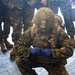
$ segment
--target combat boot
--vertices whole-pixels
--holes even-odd
[[[3,40],[0,42],[1,48],[2,53],[3,52],[7,51],[7,49]]]
[[[10,56],[15,56],[16,55],[16,51],[14,47],[13,47],[10,53]]]
[[[36,70],[32,70],[29,75],[39,75],[34,71]]]
[[[5,44],[8,50],[9,49],[13,47],[13,45],[6,40],[4,40]]]

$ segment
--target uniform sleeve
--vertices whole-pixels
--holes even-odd
[[[73,55],[73,45],[70,40],[67,34],[62,30],[61,30],[58,35],[57,42],[58,42],[57,45],[59,49],[53,49],[53,58],[59,60],[57,61],[61,60],[65,60]]]
[[[15,44],[15,49],[17,52],[17,54],[22,60],[29,57],[30,51],[31,42],[30,35],[30,30],[27,30],[21,37],[18,41],[16,45]]]
[[[22,10],[24,2],[24,0],[14,0],[13,5],[14,3],[14,5],[17,9]]]

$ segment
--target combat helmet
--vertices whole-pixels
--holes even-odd
[[[54,25],[55,23],[55,19],[53,11],[49,8],[45,7],[40,7],[42,8],[38,9],[32,20],[33,24],[34,22],[35,24],[38,28],[44,29],[48,29]]]

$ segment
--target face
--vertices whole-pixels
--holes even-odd
[[[36,0],[29,0],[28,3],[31,7],[32,6],[36,3]]]
[[[45,7],[47,5],[47,1],[45,0],[41,0],[41,2]]]
[[[46,25],[46,21],[42,20],[41,23],[40,28],[45,29]]]

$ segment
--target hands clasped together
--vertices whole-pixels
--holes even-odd
[[[52,55],[52,50],[48,48],[44,49],[43,50],[38,47],[34,47],[36,48],[32,48],[30,52],[31,55],[36,56],[40,54],[41,52],[44,56],[48,57]]]

